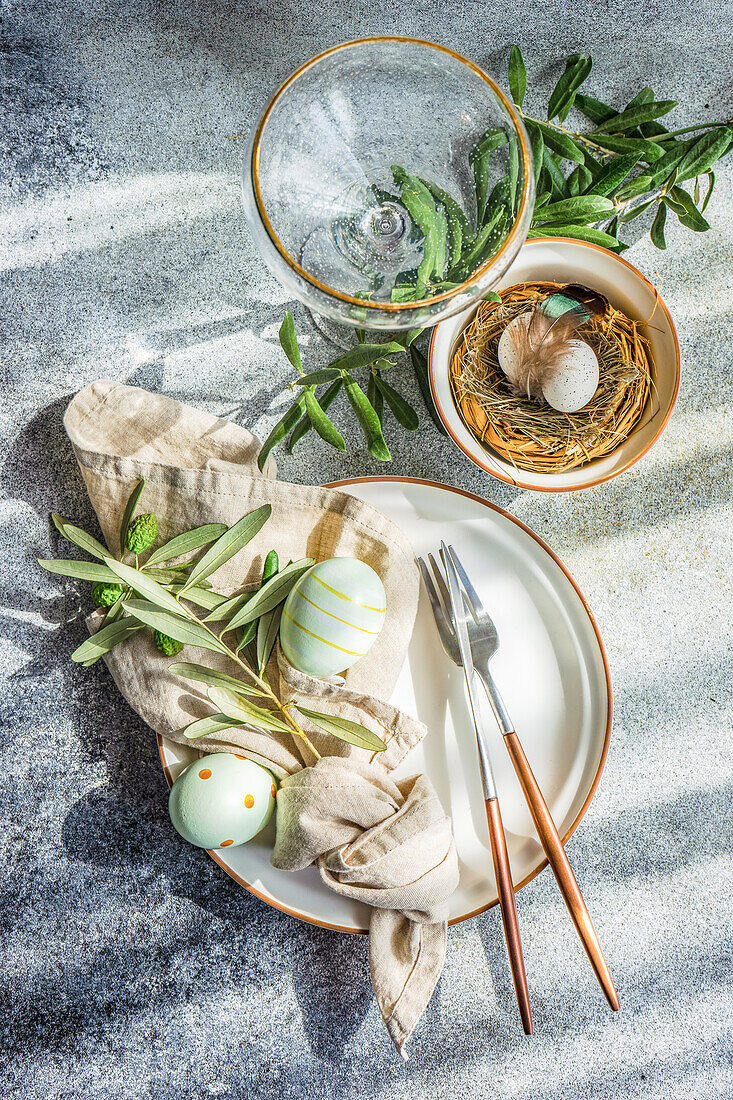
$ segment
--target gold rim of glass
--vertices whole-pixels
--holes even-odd
[[[255,132],[251,161],[252,183],[257,209],[270,239],[287,265],[310,284],[333,298],[364,308],[396,312],[415,309],[456,297],[462,292],[475,286],[490,265],[506,252],[516,236],[524,217],[529,199],[531,171],[531,157],[528,139],[520,116],[501,88],[482,70],[466,58],[447,47],[426,40],[397,36],[376,36],[347,42],[323,51],[295,70],[273,95],[266,107]],[[322,59],[336,52],[357,46],[381,42],[403,42],[428,47],[448,55],[465,65],[482,80],[498,98],[512,120],[520,143],[523,171],[523,186],[521,203],[512,227],[500,248],[474,271],[470,278],[452,289],[432,297],[404,303],[375,302],[342,293],[322,282],[308,272],[292,257],[275,232],[265,209],[259,178],[261,138],[269,116],[280,97],[296,80]]]

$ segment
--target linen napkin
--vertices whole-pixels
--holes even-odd
[[[388,600],[383,630],[368,653],[346,672],[343,687],[305,675],[289,666],[278,649],[268,672],[283,698],[317,702],[318,709],[356,720],[378,733],[387,744],[386,752],[371,753],[334,739],[302,721],[321,758],[317,763],[296,736],[237,727],[195,744],[206,752],[237,750],[274,771],[282,783],[277,796],[275,866],[294,871],[316,861],[323,880],[331,889],[370,904],[370,963],[376,999],[396,1047],[401,1053],[436,985],[445,958],[447,902],[459,879],[450,823],[425,775],[395,782],[388,775],[426,734],[423,724],[386,703],[400,671],[416,613],[419,582],[411,545],[399,529],[378,511],[342,491],[278,482],[272,460],[261,475],[255,466],[259,442],[245,429],[160,395],[102,379],[83,389],[72,401],[63,420],[108,547],[117,553],[120,523],[127,499],[140,475],[146,479],[138,510],[157,515],[160,541],[207,522],[231,523],[264,503],[272,504],[272,516],[255,538],[212,577],[217,591],[228,594],[258,583],[267,550],[276,548],[281,560],[353,555],[370,564],[380,574]],[[157,651],[146,629],[113,649],[104,659],[124,697],[157,734],[186,745],[183,728],[214,709],[193,684],[167,671],[171,661]],[[236,673],[228,657],[187,645],[182,658]],[[90,631],[99,627],[101,612],[89,617]]]

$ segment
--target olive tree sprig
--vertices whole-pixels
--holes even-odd
[[[266,555],[260,588],[228,597],[213,591],[208,578],[252,540],[270,518],[272,507],[267,504],[242,517],[235,525],[209,524],[178,535],[151,552],[142,566],[139,557],[152,549],[157,535],[157,522],[150,512],[132,519],[144,483],[142,477],[132,492],[122,522],[119,559],[114,557],[99,541],[55,514],[52,520],[62,535],[98,560],[91,562],[74,559],[39,559],[39,564],[49,572],[87,581],[112,590],[94,602],[107,609],[101,628],[74,651],[72,661],[88,666],[145,627],[152,627],[157,647],[168,656],[177,656],[185,645],[193,645],[224,655],[242,671],[243,679],[197,663],[180,662],[168,666],[170,671],[205,685],[215,712],[188,725],[184,736],[195,739],[241,726],[267,731],[291,733],[301,740],[317,760],[320,756],[293,711],[301,713],[325,733],[371,751],[383,751],[386,746],[379,736],[360,724],[304,708],[295,701],[283,702],[268,681],[267,666],[277,638],[282,605],[294,584],[314,562],[309,557],[280,569],[276,550]],[[162,569],[159,565],[208,546],[201,556]],[[134,565],[124,560],[126,550],[134,557]],[[203,617],[195,613],[191,605],[208,612]]]
[[[593,68],[590,56],[572,54],[549,99],[546,120],[528,115],[523,108],[527,82],[525,63],[518,45],[512,47],[509,62],[510,93],[523,115],[532,143],[537,179],[537,194],[530,237],[545,235],[573,236],[602,243],[620,252],[627,246],[619,239],[619,228],[648,210],[654,214],[650,236],[656,247],[665,248],[664,224],[670,209],[684,226],[700,233],[710,228],[704,214],[716,182],[712,166],[733,148],[733,119],[700,123],[671,131],[660,121],[678,105],[674,100],[657,99],[652,88],[644,86],[623,108],[617,109],[579,90]],[[593,124],[591,129],[582,130],[564,125],[572,109]],[[681,184],[694,180],[692,196]],[[608,243],[598,239],[599,232],[612,239]],[[706,195],[700,204],[703,185]],[[568,176],[564,165],[571,164]]]
[[[408,430],[415,430],[419,423],[417,413],[402,395],[383,379],[383,372],[395,366],[395,356],[405,353],[422,330],[416,329],[397,334],[388,341],[379,343],[365,342],[362,330],[357,329],[357,345],[341,354],[325,367],[308,373],[304,371],[292,314],[287,312],[279,331],[280,345],[299,376],[289,384],[289,389],[297,391],[297,396],[267,437],[258,455],[258,465],[261,471],[273,447],[287,438],[291,450],[312,429],[336,450],[345,450],[345,441],[326,412],[343,390],[371,454],[380,461],[391,461],[391,456],[383,435],[383,409],[385,403],[397,421]],[[364,367],[369,371],[366,392],[353,373]],[[321,387],[327,387],[320,397],[316,391]]]

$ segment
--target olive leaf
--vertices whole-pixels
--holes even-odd
[[[100,657],[141,629],[143,624],[134,619],[124,618],[103,626],[97,632],[75,649],[70,659],[76,663],[86,664],[95,661]]]
[[[595,143],[599,145],[605,150],[620,154],[639,153],[639,159],[647,163],[654,163],[662,158],[665,152],[662,146],[644,138],[628,137],[615,134],[595,134],[594,139]]]
[[[550,204],[541,211],[541,223],[566,225],[578,223],[583,224],[597,222],[613,213],[614,203],[606,197],[599,195],[588,195],[572,197]]]
[[[384,402],[382,394],[377,387],[376,382],[377,371],[373,370],[370,374],[368,380],[366,393],[367,399],[374,409],[378,417],[381,426],[383,426],[383,414]]]
[[[681,224],[696,232],[705,232],[711,227],[698,209],[690,195],[681,186],[673,186],[665,197],[665,202],[676,214]]]
[[[485,132],[470,154],[468,159],[473,171],[476,197],[477,215],[477,227],[482,225],[487,208],[488,190],[490,175],[490,162],[492,152],[507,143],[508,137],[503,129],[494,127]]]
[[[103,626],[108,626],[122,618],[124,611],[123,603],[131,594],[129,589],[124,588],[122,593],[111,607],[107,611],[104,618]]]
[[[342,377],[342,373],[339,369],[328,367],[304,375],[297,380],[296,385],[307,387],[333,381]]]
[[[665,204],[661,201],[650,230],[650,236],[653,243],[658,249],[666,249],[666,242],[664,230],[665,227],[667,208]]]
[[[648,174],[642,174],[629,181],[617,190],[615,198],[620,201],[640,195],[649,192],[653,186],[653,177]]]
[[[447,432],[435,408],[430,389],[427,362],[422,352],[413,345],[409,349],[414,372],[426,407],[433,422],[442,435],[447,436]]]
[[[223,715],[240,723],[254,725],[262,729],[280,732],[288,732],[290,727],[270,711],[249,702],[227,688],[221,687],[208,687],[207,692],[208,697]]]
[[[239,611],[254,593],[249,591],[243,593],[239,593],[227,598],[212,609],[211,613],[205,617],[204,622],[219,622],[226,621]]]
[[[543,165],[544,143],[542,132],[538,126],[533,125],[531,126],[527,125],[528,134],[530,141],[532,156],[535,186],[538,187],[540,173]]]
[[[704,134],[692,144],[690,148],[685,152],[678,165],[678,181],[682,182],[705,172],[727,151],[733,139],[733,129],[723,126]]]
[[[651,176],[651,187],[658,186],[667,180],[673,171],[677,170],[681,161],[691,146],[690,142],[678,142],[668,150],[665,153],[659,160],[654,163],[653,170],[649,173]]]
[[[275,425],[260,449],[257,459],[258,468],[262,472],[269,454],[278,443],[282,441],[297,424],[305,409],[305,400],[301,393]]]
[[[257,661],[259,676],[264,675],[278,635],[283,607],[279,606],[261,616],[258,622],[257,637]]]
[[[272,548],[268,553],[263,564],[261,583],[264,583],[279,572],[279,557],[276,550]]]
[[[594,136],[600,133],[606,135],[614,133],[623,133],[636,127],[641,123],[662,117],[677,106],[677,101],[665,100],[664,101],[650,102],[633,105],[600,124],[595,130],[591,132]]]
[[[640,153],[636,152],[620,156],[617,160],[613,161],[603,169],[602,173],[596,177],[587,193],[593,195],[608,196],[620,186],[639,161]]]
[[[217,652],[227,654],[227,649],[222,642],[200,623],[182,617],[167,610],[160,610],[149,602],[142,600],[126,600],[123,605],[126,612],[142,623],[164,633],[185,645],[189,644],[202,647]]]
[[[182,570],[172,567],[168,569],[156,567],[148,568],[147,564],[140,567],[140,571],[144,573],[162,585],[183,585],[186,579],[189,566]],[[211,583],[207,581],[203,581],[201,587],[212,588]]]
[[[107,563],[112,571],[134,591],[152,603],[178,617],[185,616],[186,612],[171,592],[170,592],[151,577],[136,569],[114,559],[108,558]]]
[[[391,341],[383,343],[366,343],[360,344],[333,360],[327,369],[340,371],[357,369],[371,364],[387,355],[399,353],[405,349],[395,341]],[[322,379],[330,382],[331,377]]]
[[[254,653],[251,652],[252,648],[251,644],[256,638],[258,627],[258,620],[254,619],[245,626],[242,630],[237,632],[240,636],[237,644],[236,653],[246,649],[247,653],[245,655],[251,667],[255,667],[256,663],[256,647]]]
[[[306,411],[311,424],[319,436],[331,446],[340,451],[344,451],[346,447],[344,439],[317,400],[313,389],[309,387],[305,392]]]
[[[658,201],[655,197],[644,202],[620,215],[619,222],[626,223],[633,221]]]
[[[548,104],[547,117],[549,121],[557,116],[563,121],[570,109],[578,89],[590,73],[592,66],[592,59],[588,56],[574,55],[567,61],[565,70],[558,81],[552,93]]]
[[[428,282],[433,276],[438,277],[442,276],[445,265],[445,256],[447,237],[447,221],[444,213],[438,207],[428,189],[419,178],[407,172],[398,165],[392,165],[392,172],[395,182],[400,188],[400,198],[417,227],[423,235],[423,258],[419,266],[415,294],[416,299],[421,299],[426,292]]]
[[[529,230],[528,239],[538,239],[546,236],[555,237],[564,237],[581,240],[600,245],[614,251],[618,251],[619,243],[614,236],[601,230],[586,225],[548,226],[543,225]]]
[[[227,525],[220,523],[210,523],[193,529],[174,537],[152,553],[145,563],[146,569],[177,557],[181,557],[196,550],[220,537],[227,529]]]
[[[171,585],[171,592],[179,597],[182,593],[184,599],[198,607],[202,608],[210,612],[215,610],[228,601],[226,597],[209,589],[197,586],[193,586],[187,589],[184,594],[182,585]]]
[[[391,461],[391,454],[384,439],[380,420],[374,408],[359,385],[353,378],[349,378],[346,384],[347,397],[367,441],[368,449],[372,455],[382,461]]]
[[[471,248],[462,259],[460,268],[456,274],[461,278],[465,278],[471,273],[492,254],[495,249],[498,237],[502,230],[507,218],[507,207],[499,207],[494,212],[490,220],[478,233]]]
[[[544,144],[563,158],[578,163],[584,163],[583,151],[575,141],[566,134],[555,129],[551,126],[537,120],[533,120],[535,125],[540,129],[544,140]]]
[[[306,413],[300,419],[293,429],[288,442],[288,448],[291,454],[296,444],[312,429],[311,421]],[[338,377],[326,391],[318,398],[318,402],[325,413],[340,392],[343,386],[343,379],[340,373]]]
[[[468,241],[472,235],[470,224],[459,204],[441,188],[427,180],[422,180],[432,196],[442,206],[447,222],[447,263],[450,268],[457,262],[460,256],[464,242]],[[410,330],[416,334],[422,330]]]
[[[254,538],[268,520],[272,512],[272,505],[266,504],[244,516],[223,534],[215,542],[192,569],[182,591],[182,595],[190,587],[213,573],[229,560]]]
[[[384,741],[377,735],[359,723],[331,714],[326,714],[306,707],[300,704],[296,704],[296,709],[322,730],[341,740],[358,747],[373,751],[384,751],[387,747]]]
[[[700,208],[701,213],[704,213],[712,195],[715,184],[715,173],[711,171],[707,171],[708,185],[708,189],[706,195]]]
[[[405,331],[396,335],[394,338],[394,342],[398,344],[404,349],[408,349],[422,333],[424,329],[417,327]]]
[[[419,426],[419,419],[414,410],[400,393],[378,376],[375,376],[375,382],[376,386],[383,396],[386,403],[399,423],[409,431],[415,431]]]
[[[183,731],[184,735],[187,739],[197,739],[230,729],[240,727],[243,723],[234,720],[221,713],[217,713],[199,719],[189,724]]]
[[[50,573],[91,582],[117,582],[120,578],[105,565],[74,559],[37,559],[38,563],[42,568]]]
[[[303,373],[302,363],[292,315],[288,310],[285,315],[278,334],[281,346],[292,366],[297,370],[299,374]]]
[[[302,575],[316,563],[313,558],[304,558],[291,563],[265,583],[229,621],[227,630],[231,630],[244,625],[258,618],[275,607],[285,599],[291,589]]]
[[[259,697],[264,697],[264,692],[252,684],[246,683],[234,677],[197,663],[181,662],[176,662],[168,665],[168,671],[194,681],[206,684],[213,687],[222,687],[241,695]]]
[[[512,45],[509,57],[509,82],[511,94],[514,102],[521,109],[526,91],[527,81],[527,75],[526,68],[522,53],[518,45]]]
[[[575,95],[574,106],[592,122],[597,125],[605,122],[617,115],[618,113],[615,109],[595,98],[579,92]]]
[[[598,177],[605,169],[606,166],[594,156],[589,149],[585,148],[583,150],[585,167],[589,170],[594,179]]]
[[[592,174],[585,164],[582,165],[578,164],[573,170],[567,180],[569,192],[571,196],[577,196],[584,192],[593,193],[593,190],[588,190],[591,186],[593,182],[593,178]],[[540,206],[539,202],[535,202],[535,211]]]
[[[128,499],[122,518],[120,530],[120,554],[124,554],[126,547],[126,541],[129,524],[133,516],[140,496],[145,484],[145,479],[141,476],[132,491]]]
[[[543,171],[547,173],[552,194],[562,197],[569,197],[569,189],[565,177],[550,150],[544,147],[543,156]]]
[[[93,556],[106,562],[110,556],[110,552],[96,539],[80,528],[70,523],[55,513],[51,513],[51,518],[56,528],[64,538]]]

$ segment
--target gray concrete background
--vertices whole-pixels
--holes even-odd
[[[447,43],[503,77],[508,44],[521,41],[544,104],[565,53],[589,49],[597,62],[588,90],[621,105],[645,82],[681,102],[677,125],[731,115],[731,4],[694,0],[685,5],[641,3],[395,2],[185,3],[3,2],[2,405],[2,723],[2,1021],[5,1095],[23,1097],[422,1097],[723,1099],[733,1093],[731,1022],[730,734],[731,698],[731,340],[731,167],[722,170],[706,236],[672,230],[666,254],[640,240],[627,256],[663,288],[680,329],[685,368],[677,410],[663,439],[639,466],[606,486],[565,497],[516,492],[482,476],[428,427],[418,440],[394,433],[392,471],[450,482],[482,493],[532,526],[565,559],[587,595],[607,643],[617,693],[613,740],[601,788],[572,844],[572,857],[615,973],[623,1009],[616,1017],[607,1012],[547,871],[518,899],[537,1030],[531,1041],[520,1036],[495,911],[452,929],[444,977],[413,1041],[407,1066],[395,1058],[371,1000],[365,941],[300,925],[240,890],[207,857],[179,843],[167,823],[165,788],[151,735],[117,694],[103,667],[81,670],[67,660],[84,633],[72,590],[39,574],[33,557],[58,551],[46,518],[51,507],[85,524],[93,521],[60,422],[71,393],[100,375],[161,391],[266,432],[287,370],[275,336],[288,296],[263,269],[243,225],[237,189],[242,143],[229,139],[249,128],[276,82],[325,45],[371,33],[405,33]],[[281,462],[282,476],[313,482],[380,471],[362,451],[342,458],[316,444]],[[292,309],[314,364],[328,354],[297,303]]]

